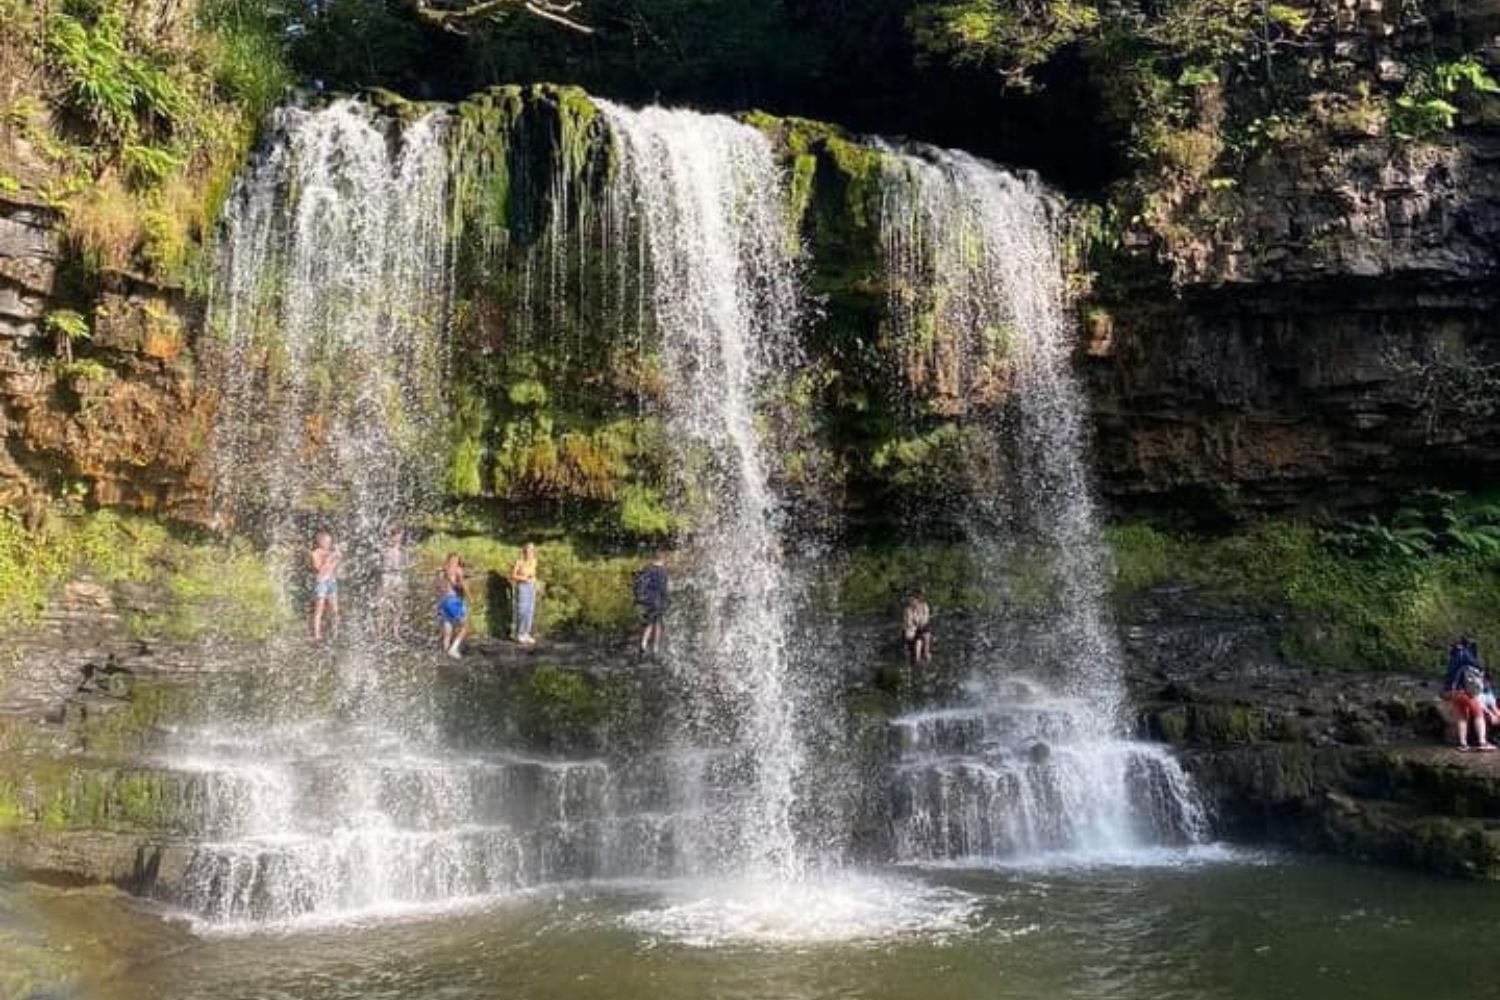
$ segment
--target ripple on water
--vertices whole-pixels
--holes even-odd
[[[905,877],[846,873],[796,881],[729,879],[673,883],[664,888],[659,905],[635,910],[619,918],[622,925],[645,935],[651,943],[673,943],[700,948],[731,946],[815,946],[829,944],[876,943],[893,938],[917,935],[934,942],[970,933],[980,926],[978,897],[958,889],[927,884]]]
[[[1008,857],[976,857],[909,863],[904,867],[930,871],[962,871],[983,870],[1051,873],[1100,869],[1190,869],[1221,864],[1258,865],[1274,863],[1275,855],[1235,848],[1222,842],[1181,846],[1151,846],[1120,849],[1068,850],[1042,852]]]

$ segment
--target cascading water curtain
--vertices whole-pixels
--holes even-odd
[[[1071,370],[1072,337],[1059,237],[1062,205],[1032,180],[1016,176],[964,153],[924,148],[890,152],[881,213],[892,321],[906,352],[906,374],[946,401],[959,428],[969,485],[963,517],[983,593],[997,596],[982,614],[977,703],[898,719],[904,753],[897,772],[898,850],[907,857],[1012,855],[1066,849],[1124,851],[1156,838],[1192,839],[1202,822],[1186,778],[1163,750],[1127,742],[1122,654],[1106,608],[1108,563],[1085,464],[1085,399]]]
[[[405,127],[393,143],[391,122],[379,120],[357,102],[343,100],[319,111],[279,111],[265,152],[238,185],[226,208],[208,320],[220,378],[220,408],[216,431],[216,508],[221,517],[262,536],[273,547],[302,554],[315,527],[332,530],[350,558],[349,567],[374,564],[387,531],[414,516],[431,496],[442,466],[444,330],[448,299],[445,118],[436,112]]]
[[[692,768],[708,823],[685,844],[689,869],[745,871],[789,879],[801,874],[806,860],[795,827],[798,785],[808,757],[796,721],[810,687],[799,682],[797,662],[789,642],[797,567],[786,559],[781,524],[785,514],[773,487],[773,458],[760,423],[765,394],[788,370],[799,306],[794,244],[788,239],[785,181],[766,136],[729,118],[653,108],[636,112],[600,101],[620,159],[608,196],[619,253],[638,253],[638,270],[650,273],[641,290],[659,343],[666,390],[664,425],[679,468],[679,499],[689,518],[700,605],[691,629],[677,632],[673,664],[687,693],[682,738],[694,745],[718,745],[726,759]]]

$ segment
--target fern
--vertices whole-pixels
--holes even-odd
[[[152,146],[132,144],[126,144],[121,151],[122,161],[127,175],[132,181],[143,186],[159,183],[184,164],[183,158],[167,150]]]

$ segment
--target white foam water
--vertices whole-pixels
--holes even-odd
[[[930,939],[967,933],[974,928],[979,900],[969,893],[896,874],[880,875],[847,872],[787,881],[752,879],[686,881],[665,886],[660,904],[622,916],[621,924],[649,938],[699,948],[739,946],[801,947],[850,943],[871,943],[918,934]]]

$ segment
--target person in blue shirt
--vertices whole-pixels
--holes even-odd
[[[1487,740],[1487,715],[1482,698],[1484,690],[1484,672],[1479,661],[1477,646],[1469,637],[1461,637],[1449,646],[1448,667],[1444,682],[1443,696],[1453,708],[1456,748],[1461,751],[1470,749],[1468,741],[1469,724],[1472,720],[1477,741],[1473,749],[1480,751],[1496,750]]]
[[[636,574],[633,597],[643,629],[640,640],[641,655],[659,656],[661,641],[664,635],[664,620],[668,599],[668,581],[665,552],[657,552],[651,563]]]

